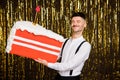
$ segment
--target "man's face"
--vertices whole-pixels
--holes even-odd
[[[86,21],[82,18],[78,16],[74,17],[73,17],[71,21],[71,27],[74,33],[75,32],[79,32],[83,31],[86,26]]]

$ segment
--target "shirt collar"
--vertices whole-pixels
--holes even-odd
[[[80,36],[80,37],[74,39],[73,40],[71,36],[70,39],[72,41],[81,41],[86,40],[82,37],[84,36]]]

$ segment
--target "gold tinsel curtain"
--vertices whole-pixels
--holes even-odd
[[[85,64],[84,68],[83,68],[81,76],[81,80],[120,80],[120,52],[119,48],[120,42],[119,43],[120,35],[120,0],[0,0],[0,79],[3,80],[43,80],[43,78],[46,80],[51,80],[55,77],[56,71],[54,71],[30,59],[24,58],[19,56],[8,54],[5,51],[6,44],[9,33],[14,23],[19,20],[32,21],[34,20],[35,12],[35,8],[38,4],[39,5],[41,6],[41,10],[38,16],[38,23],[46,28],[64,36],[65,37],[70,37],[71,30],[69,26],[70,26],[70,17],[74,11],[81,11],[85,13],[86,13],[87,18],[87,22],[88,24],[86,30],[85,28],[84,36],[92,45],[92,50],[89,58]]]

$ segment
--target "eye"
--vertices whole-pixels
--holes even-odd
[[[75,23],[74,19],[73,21],[72,19],[71,23]]]
[[[77,19],[77,23],[80,23],[82,21],[78,20]]]

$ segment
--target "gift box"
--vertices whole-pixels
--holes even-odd
[[[60,35],[56,33],[51,31],[52,30],[48,30],[37,24],[35,26],[32,22],[26,21],[17,21],[13,26],[10,32],[10,33],[7,43],[6,52],[12,54],[19,55],[19,56],[33,59],[37,59],[39,58],[49,61],[47,62],[52,62],[52,63],[56,62],[58,57],[59,57],[62,44],[64,40],[63,36]]]

